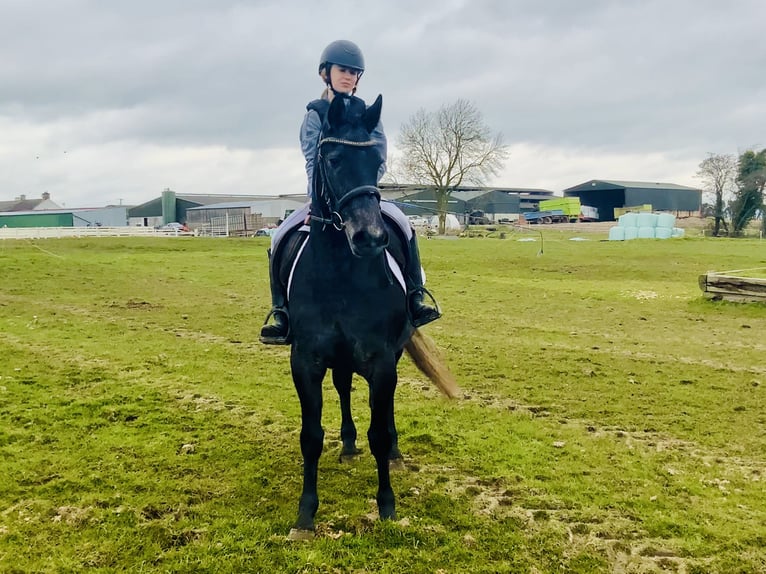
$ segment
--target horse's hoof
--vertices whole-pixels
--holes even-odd
[[[389,459],[389,469],[392,470],[399,471],[406,470],[406,466],[402,457],[397,458]]]
[[[348,463],[355,462],[362,453],[363,451],[360,449],[355,447],[352,449],[348,449],[344,448],[339,455],[339,459],[341,463]]]
[[[294,528],[291,528],[288,536],[288,540],[293,541],[307,541],[315,539],[315,534],[314,530]]]
[[[354,463],[359,459],[359,455],[345,454],[341,454],[339,457],[339,462],[343,464],[349,464]]]
[[[380,520],[386,521],[390,520],[391,521],[396,521],[396,513],[393,507],[389,509],[380,509],[379,514]]]

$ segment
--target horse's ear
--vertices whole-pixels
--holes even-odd
[[[382,108],[382,95],[379,95],[374,102],[365,112],[363,120],[366,130],[370,133],[376,128],[380,120]]]
[[[335,97],[331,103],[326,118],[330,127],[334,127],[336,128],[343,124],[345,116],[345,105],[342,97]]]

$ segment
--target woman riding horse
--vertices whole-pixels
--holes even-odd
[[[309,102],[300,133],[301,146],[306,162],[306,170],[308,178],[308,193],[311,198],[314,185],[313,181],[319,140],[325,114],[335,97],[347,98],[356,92],[358,82],[365,68],[363,54],[357,45],[350,41],[338,40],[329,44],[322,52],[319,65],[319,74],[326,86],[320,99]],[[291,338],[289,317],[285,287],[278,274],[280,246],[287,235],[306,221],[310,210],[310,203],[292,213],[279,227],[272,237],[269,266],[272,307],[261,330],[260,339],[264,344],[289,344]],[[393,203],[381,201],[381,211],[398,229],[406,246],[405,252],[406,256],[404,277],[407,290],[409,318],[415,328],[440,318],[440,310],[425,303],[422,271],[416,236],[406,216]],[[378,181],[384,175],[387,143],[382,124],[378,123],[370,135],[384,160],[378,172]]]

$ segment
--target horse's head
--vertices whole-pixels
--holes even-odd
[[[373,256],[382,252],[388,244],[388,236],[384,226],[379,205],[380,195],[377,185],[378,171],[384,160],[371,135],[379,121],[382,107],[382,95],[368,108],[360,98],[335,97],[330,107],[324,122],[317,160],[319,172],[316,179],[315,199],[325,221],[344,231],[353,254],[362,257]]]

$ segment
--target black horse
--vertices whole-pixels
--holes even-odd
[[[379,96],[369,108],[358,98],[336,97],[328,109],[319,142],[309,237],[300,246],[300,255],[291,270],[288,289],[292,335],[291,360],[292,377],[301,402],[302,422],[300,441],[304,464],[303,488],[296,522],[290,537],[301,538],[312,534],[319,501],[317,491],[317,466],[323,448],[322,407],[322,382],[328,369],[332,370],[334,384],[341,398],[343,454],[355,454],[356,433],[350,413],[350,392],[353,373],[361,375],[369,384],[371,415],[368,437],[371,451],[376,461],[379,485],[376,498],[381,519],[395,518],[395,501],[389,475],[389,456],[392,449],[394,393],[397,382],[397,364],[405,347],[419,368],[447,395],[454,396],[456,388],[449,372],[440,361],[429,341],[413,328],[408,317],[406,295],[392,274],[385,251],[397,242],[394,230],[385,223],[381,214],[377,175],[383,159],[370,137],[380,118],[383,97]],[[285,251],[295,251],[298,240],[293,237]],[[283,263],[280,274],[285,279],[288,267]]]

